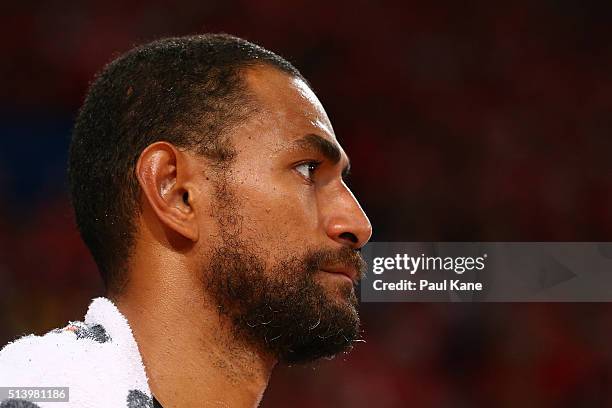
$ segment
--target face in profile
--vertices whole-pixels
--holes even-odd
[[[359,320],[355,287],[365,268],[358,250],[370,239],[371,229],[369,221],[344,181],[349,165],[348,158],[336,140],[331,124],[320,102],[304,81],[272,68],[258,67],[245,71],[247,83],[257,109],[251,117],[231,132],[231,141],[236,153],[233,161],[213,177],[205,172],[200,176],[214,179],[214,196],[210,204],[210,217],[202,221],[201,230],[205,232],[201,252],[202,283],[205,291],[231,321],[237,338],[242,338],[285,362],[294,363],[332,356],[348,349],[359,336]]]

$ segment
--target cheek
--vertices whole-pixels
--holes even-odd
[[[239,197],[244,197],[242,208],[243,236],[253,238],[262,246],[267,246],[266,243],[288,247],[296,245],[302,246],[306,243],[313,242],[318,231],[319,217],[316,198],[313,191],[309,187],[301,185],[292,186],[274,185],[263,183],[252,184],[248,185],[245,183],[240,187],[241,191]]]

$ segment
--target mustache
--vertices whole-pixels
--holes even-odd
[[[358,280],[360,280],[364,277],[367,266],[361,255],[360,250],[347,247],[343,247],[339,249],[318,249],[307,254],[306,259],[307,268],[309,272],[314,273],[318,270],[325,269],[325,266],[333,266],[354,269],[358,272]]]

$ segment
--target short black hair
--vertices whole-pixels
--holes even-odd
[[[77,226],[98,267],[108,291],[119,291],[127,278],[125,271],[133,247],[136,228],[135,218],[139,210],[140,189],[135,173],[135,166],[142,151],[156,141],[165,140],[181,148],[191,149],[220,164],[227,163],[233,156],[231,142],[224,137],[229,129],[247,118],[254,111],[242,73],[247,68],[265,64],[292,75],[303,78],[293,65],[278,55],[246,40],[224,34],[206,34],[163,39],[134,48],[105,66],[91,85],[75,123],[69,152],[68,177]]]

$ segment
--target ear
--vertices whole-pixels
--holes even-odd
[[[199,230],[195,212],[192,201],[195,191],[192,191],[192,172],[189,166],[189,162],[183,153],[170,143],[161,141],[147,146],[141,154],[136,166],[136,175],[145,198],[161,222],[168,228],[195,243],[199,237]]]

